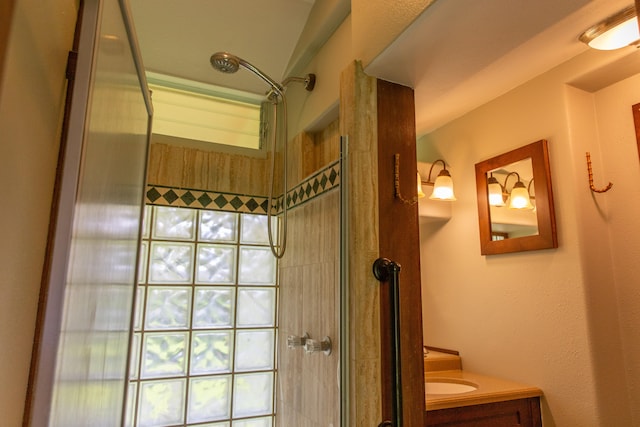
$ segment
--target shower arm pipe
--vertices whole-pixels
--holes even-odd
[[[307,91],[311,91],[314,89],[316,81],[316,75],[312,73],[305,76],[306,77],[301,77],[291,76],[286,78],[281,84],[284,87],[286,87],[292,82],[302,83]]]
[[[278,92],[280,96],[283,96],[284,90],[284,86],[276,82],[263,72],[259,69],[248,62],[238,57],[238,63],[242,66],[248,70],[252,72],[269,84],[274,90]]]
[[[391,376],[392,416],[392,420],[385,420],[378,425],[378,427],[403,427],[403,418],[401,360],[400,333],[400,308],[399,275],[401,266],[397,263],[386,258],[378,258],[373,265],[373,273],[376,279],[382,282],[388,282],[389,288],[390,316],[391,321],[390,340],[392,345],[391,352]]]

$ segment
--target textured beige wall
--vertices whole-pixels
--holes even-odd
[[[65,95],[65,72],[67,53],[71,48],[77,8],[74,0],[61,0],[45,3],[35,0],[16,0],[0,88],[0,175],[5,185],[3,197],[8,203],[0,214],[2,242],[0,249],[0,287],[2,294],[0,301],[0,341],[4,347],[0,357],[0,410],[3,426],[12,427],[21,425],[24,402],[27,385],[37,306],[60,136],[60,127]]]
[[[592,150],[599,154],[602,164],[594,167],[594,178],[598,188],[610,181],[614,183],[614,189],[607,193],[598,195],[582,194],[590,215],[595,217],[583,226],[583,235],[587,239],[582,246],[595,254],[595,262],[586,262],[586,276],[598,276],[601,270],[600,266],[611,260],[612,270],[613,286],[602,286],[602,282],[592,283],[594,296],[590,309],[594,314],[600,312],[600,302],[604,297],[612,299],[620,322],[620,334],[621,346],[611,347],[623,358],[622,371],[626,382],[632,416],[632,425],[640,425],[640,342],[638,338],[640,331],[640,263],[640,222],[637,217],[640,210],[640,162],[630,106],[640,102],[640,73],[599,90],[589,97],[593,100],[589,104],[597,114],[596,120],[598,144]],[[617,377],[610,380],[598,396],[602,399],[622,383]],[[610,378],[610,367],[607,359],[595,366],[603,380]],[[609,240],[610,252],[599,254],[597,248],[603,245],[602,240]],[[615,342],[618,337],[609,330],[606,334]],[[594,233],[594,223],[598,223],[598,233]],[[610,322],[601,322],[604,328]],[[604,351],[602,345],[597,351]],[[607,316],[614,315],[608,311]]]
[[[467,370],[525,382],[544,390],[543,413],[545,426],[574,426],[633,425],[626,385],[638,384],[638,366],[633,361],[638,350],[634,336],[638,307],[636,264],[620,253],[629,250],[637,254],[637,223],[629,228],[629,218],[621,224],[610,221],[634,208],[620,199],[615,206],[611,201],[623,197],[624,186],[617,196],[601,195],[592,198],[587,181],[585,151],[592,151],[595,172],[604,180],[637,182],[638,169],[637,154],[629,147],[632,128],[629,98],[640,95],[628,85],[594,96],[565,85],[612,60],[614,53],[587,52],[422,138],[417,146],[427,145],[448,162],[453,170],[458,200],[453,206],[451,219],[444,223],[422,224],[421,232],[424,338],[426,344],[460,350]],[[474,163],[543,138],[548,140],[559,240],[559,249],[491,256],[480,256],[475,189]],[[600,109],[611,110],[614,98],[619,98],[614,115],[626,119],[626,125],[600,118]],[[624,167],[618,164],[621,155],[634,160]],[[620,95],[625,91],[632,92],[623,101]],[[624,171],[615,180],[613,170]]]
[[[351,20],[349,16],[311,60],[305,69],[297,74],[315,73],[317,77],[315,89],[311,92],[306,91],[299,85],[291,85],[287,91],[289,135],[296,135],[305,131],[319,131],[338,118],[338,102],[340,94],[340,74],[353,60],[351,49]]]

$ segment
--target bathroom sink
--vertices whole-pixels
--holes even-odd
[[[478,389],[477,385],[471,382],[457,379],[443,378],[435,378],[425,381],[426,394],[456,394],[467,393]]]

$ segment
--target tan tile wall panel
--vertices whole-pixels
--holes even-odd
[[[377,136],[376,79],[365,75],[359,62],[355,62],[341,74],[340,113],[340,134],[349,137],[349,186],[347,190],[349,194],[349,244],[349,281],[350,359],[349,398],[350,404],[349,425],[366,427],[378,425],[382,421],[380,371],[381,373],[380,339],[379,284],[371,273],[371,267],[379,252],[378,231]]]
[[[270,164],[269,157],[263,158],[201,150],[189,147],[175,146],[168,144],[152,143],[150,153],[147,180],[149,184],[180,188],[184,188],[266,196],[268,191],[269,171]]]
[[[340,397],[338,371],[340,350],[339,345],[339,260],[339,190],[333,190],[289,212],[287,253],[280,262],[280,283],[279,338],[278,343],[279,364],[276,425],[280,427],[299,426],[340,426]],[[317,354],[306,354],[302,348],[292,349],[287,348],[286,337],[290,335],[303,335],[306,331],[311,338],[321,340],[327,335],[332,340],[333,348],[331,355]]]
[[[289,143],[288,159],[287,163],[288,183],[289,188],[291,188],[297,183],[304,179],[308,174],[305,175],[304,160],[302,151],[306,143],[305,141],[312,138],[310,135],[303,132],[295,136]]]
[[[297,426],[340,426],[340,398],[338,373],[339,357],[340,306],[339,279],[339,234],[340,230],[339,191],[334,190],[290,211],[288,219],[288,243],[286,255],[280,262],[280,282],[279,339],[278,345],[279,363],[276,425],[280,427]],[[300,133],[289,142],[288,162],[289,188],[339,158],[339,129],[337,120],[324,130],[316,134]],[[305,354],[303,349],[288,349],[286,343],[287,335],[302,335],[306,332],[314,339],[321,339],[328,335],[334,344],[331,356],[321,354]]]
[[[339,159],[340,153],[340,133],[339,120],[335,120],[324,129],[305,141],[303,148],[303,156],[306,176],[324,167],[334,161]]]
[[[324,129],[316,133],[300,133],[290,141],[288,164],[288,171],[289,187],[290,187],[340,158],[340,143],[339,120],[335,120]]]

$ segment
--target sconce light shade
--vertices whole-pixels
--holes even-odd
[[[534,207],[531,203],[528,191],[522,182],[523,181],[518,181],[514,186],[510,194],[509,208],[514,209],[533,209]]]
[[[488,190],[489,204],[492,206],[498,206],[500,207],[505,206],[505,203],[503,195],[503,189],[501,185],[496,178],[491,175],[487,181],[488,185]]]
[[[588,29],[579,36],[579,40],[587,44],[592,48],[600,50],[613,50],[628,46],[632,44],[637,44],[640,40],[640,34],[636,17],[636,13],[635,6],[632,5]]]
[[[425,193],[423,192],[422,185],[422,180],[420,175],[418,171],[417,176],[417,196],[418,198],[422,198],[426,197]]]
[[[451,176],[448,170],[443,169],[438,175],[434,183],[434,188],[432,193],[429,198],[433,200],[445,200],[454,201],[456,200],[453,189],[453,184]]]

